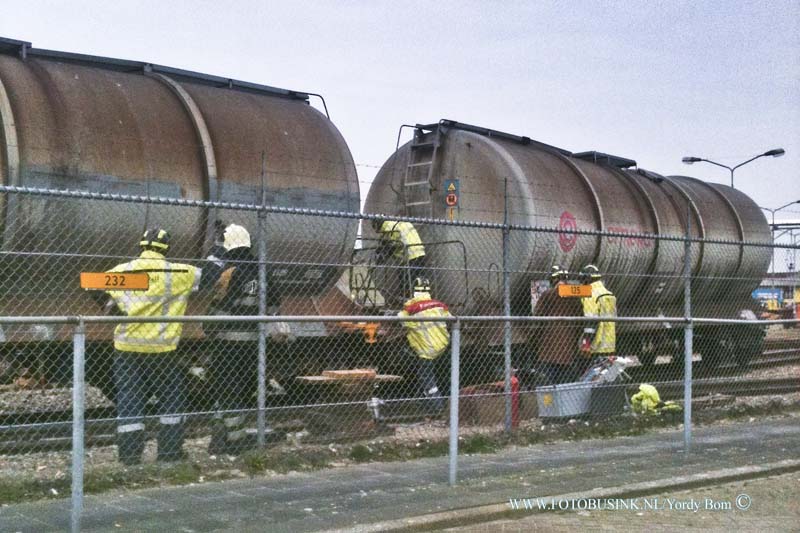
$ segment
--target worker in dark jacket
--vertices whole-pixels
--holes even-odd
[[[545,322],[538,325],[536,336],[536,343],[538,358],[537,368],[546,376],[551,384],[559,384],[577,380],[576,357],[579,343],[582,333],[582,325],[574,322]],[[567,282],[568,272],[558,266],[554,266],[550,277],[551,287],[541,295],[534,310],[534,316],[560,317],[583,317],[583,309],[579,298],[560,297],[558,293],[558,286]]]
[[[212,394],[218,408],[208,452],[214,454],[225,453],[236,454],[255,445],[255,432],[246,430],[245,417],[240,409],[248,407],[252,400],[251,396],[256,384],[259,324],[254,322],[238,323],[209,323],[204,326],[205,333],[213,340],[211,370]],[[251,316],[259,314],[258,263],[251,250],[251,241],[249,233],[244,227],[236,224],[222,225],[214,251],[216,263],[222,271],[216,284],[210,314],[225,316]],[[286,324],[267,323],[267,335],[273,340],[285,340],[289,331],[279,330]],[[277,314],[279,307],[275,290],[267,283],[267,314]]]

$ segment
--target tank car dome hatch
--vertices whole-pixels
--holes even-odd
[[[147,63],[37,49],[22,41],[0,39],[0,185],[254,204],[261,203],[263,174],[264,194],[269,205],[356,212],[360,206],[359,188],[354,161],[343,137],[328,117],[309,104],[309,94]],[[257,222],[254,212],[233,214],[220,209],[182,209],[179,217],[169,206],[122,209],[93,209],[89,201],[59,209],[65,200],[20,197],[10,203],[8,194],[0,194],[0,227],[3,250],[24,250],[35,241],[38,253],[76,252],[114,256],[130,255],[147,221],[163,219],[173,237],[172,257],[198,258],[213,240],[213,221],[231,216],[254,234]],[[358,219],[321,219],[269,214],[270,228],[267,243],[270,261],[324,264],[346,264],[355,243]],[[314,295],[330,287],[340,275],[340,269],[300,268],[274,272],[275,283]],[[112,266],[79,264],[49,270],[64,280],[51,280],[49,286],[73,286],[77,268]],[[81,301],[69,313],[96,313],[93,303]],[[4,296],[2,312],[8,315],[23,313],[8,307],[9,298]],[[29,209],[33,202],[47,202],[49,209]],[[23,298],[18,298],[28,315],[33,310]],[[65,227],[81,228],[80,232],[56,232]],[[114,239],[108,239],[109,228],[115,228]]]
[[[684,246],[682,241],[641,238],[639,234],[685,236],[688,217],[692,238],[771,243],[769,227],[763,214],[749,197],[729,187],[678,176],[665,177],[636,167],[636,160],[597,152],[573,152],[524,137],[447,120],[418,127],[413,140],[400,147],[385,163],[370,186],[364,211],[399,216],[447,218],[502,224],[507,211],[509,224],[565,230],[561,232],[511,231],[509,260],[513,313],[529,314],[531,281],[545,278],[554,263],[574,271],[591,262],[604,272],[618,274],[607,281],[621,302],[636,302],[638,313],[682,312]],[[486,274],[502,269],[502,231],[445,225],[417,225],[424,242],[463,241],[469,271],[464,283],[464,259],[435,246],[426,250],[429,265],[438,271],[438,297],[449,302],[466,302],[456,311],[463,314],[502,313],[502,276]],[[692,244],[693,291],[700,297],[693,302],[697,312],[734,315],[767,270],[771,255],[766,247],[725,244]],[[425,159],[429,160],[426,193],[409,199],[408,174]],[[458,184],[457,206],[447,206],[445,184]],[[566,229],[613,232],[619,236],[607,237],[570,233]],[[423,145],[435,146],[435,155],[423,149]]]

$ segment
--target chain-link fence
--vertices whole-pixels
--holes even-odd
[[[214,472],[219,460],[245,455],[252,461],[264,460],[259,451],[290,445],[293,452],[349,446],[353,457],[364,451],[353,443],[374,442],[449,454],[450,480],[456,482],[458,439],[535,435],[580,422],[588,430],[646,420],[682,422],[686,449],[690,446],[693,407],[798,392],[800,361],[796,272],[780,277],[766,275],[774,247],[770,242],[716,240],[709,228],[698,228],[690,210],[672,235],[637,234],[620,227],[601,232],[480,222],[423,219],[275,207],[269,199],[239,204],[1,187],[5,220],[0,251],[0,466],[0,476],[71,480],[77,522],[85,478],[104,486],[144,484],[136,473],[154,462],[206,464],[203,476]]]

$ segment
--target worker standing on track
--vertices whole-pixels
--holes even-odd
[[[415,226],[409,222],[373,219],[371,223],[374,231],[378,233],[380,240],[378,251],[379,260],[391,253],[398,259],[405,262],[408,268],[401,272],[403,279],[402,285],[404,297],[410,296],[412,287],[410,281],[419,277],[424,277],[425,255],[425,248]]]
[[[211,364],[212,396],[216,401],[217,409],[209,449],[210,454],[236,454],[253,447],[256,441],[255,429],[249,433],[245,427],[245,416],[240,410],[250,403],[257,366],[259,324],[254,322],[240,323],[209,323],[204,325],[204,331],[213,342]],[[220,225],[212,255],[222,271],[216,284],[209,314],[227,316],[259,315],[258,263],[252,252],[250,235],[246,228],[237,224]],[[289,332],[281,329],[285,324],[267,323],[267,335],[273,340],[286,340]],[[279,309],[279,302],[275,292],[267,283],[267,314],[276,314]]]
[[[428,398],[428,408],[431,414],[438,414],[444,406],[444,401],[437,386],[434,361],[448,348],[450,341],[450,335],[446,323],[442,321],[409,321],[404,323],[409,349],[418,360],[417,365],[417,377],[424,397]],[[447,317],[451,316],[446,305],[440,301],[432,299],[430,292],[430,282],[425,278],[417,278],[414,282],[414,290],[413,297],[406,302],[402,311],[397,314],[401,317]]]
[[[183,416],[185,393],[184,373],[175,354],[182,332],[182,324],[177,322],[120,323],[114,331],[114,345],[115,351],[113,364],[118,416],[117,436],[119,460],[126,465],[138,464],[141,460],[145,442],[144,412],[147,401],[154,392],[158,396],[159,405],[158,461],[181,460],[184,435]],[[148,290],[128,291],[106,291],[110,298],[106,305],[129,317],[180,317],[185,315],[189,294],[199,289],[202,269],[187,264],[171,263],[164,258],[170,246],[170,235],[165,229],[156,228],[145,231],[139,244],[142,251],[138,258],[114,267],[108,272],[146,272],[149,278]]]
[[[599,270],[595,265],[589,264],[582,269],[580,274],[581,284],[591,284],[592,292],[591,297],[582,298],[583,312],[585,317],[612,318],[617,317],[616,304],[616,298],[611,291],[605,287]],[[613,355],[616,350],[615,322],[601,322],[591,323],[585,327],[580,346],[582,353],[588,357]]]
[[[581,324],[571,322],[545,322],[537,325],[535,337],[535,343],[538,362],[536,366],[537,370],[546,376],[550,384],[560,384],[577,380],[576,362],[577,348],[582,332]],[[533,312],[534,316],[561,317],[583,317],[583,308],[579,298],[559,297],[558,286],[567,282],[569,272],[556,265],[552,267],[550,278],[551,288],[544,292],[540,297]]]

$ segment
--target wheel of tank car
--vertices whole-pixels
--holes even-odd
[[[729,359],[731,341],[711,333],[701,333],[695,340],[693,344],[693,351],[700,354],[701,360],[698,366],[698,370],[701,375],[712,375],[720,365],[725,361]]]
[[[736,351],[734,355],[734,360],[741,369],[748,367],[752,359],[763,353],[764,345],[764,338],[765,334],[762,328],[755,326],[747,326],[738,331],[734,336],[736,347]]]
[[[734,359],[738,366],[742,369],[746,368],[749,364],[753,357],[757,357],[763,353],[766,333],[766,328],[758,323],[758,317],[754,311],[750,309],[744,309],[739,312],[739,318],[747,320],[752,323],[744,325],[738,325],[730,328],[731,335],[736,345],[736,350],[734,353]]]
[[[685,360],[683,337],[677,338],[668,339],[666,346],[670,355],[671,353],[671,360],[672,364],[681,368],[684,366]]]
[[[654,365],[657,357],[654,340],[648,337],[641,339],[637,357],[641,365],[646,368],[652,368]]]

